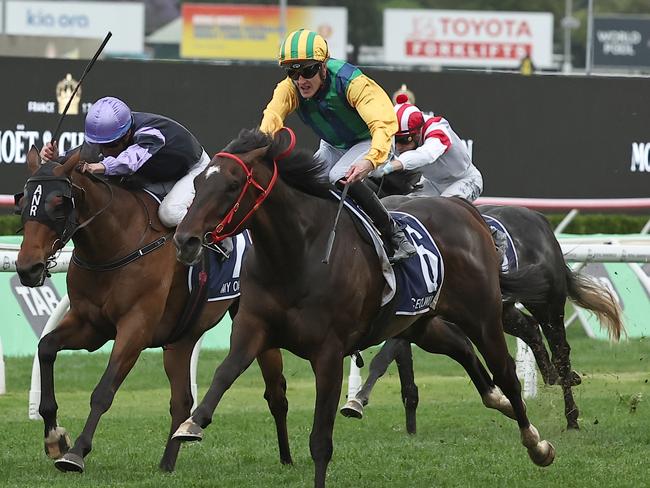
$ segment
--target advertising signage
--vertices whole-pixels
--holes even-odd
[[[280,11],[278,6],[220,4],[192,4],[184,3],[182,7],[183,27],[181,46],[181,56],[185,58],[229,59],[238,60],[277,60],[279,46],[282,40],[280,30]],[[318,32],[327,40],[332,58],[347,59],[347,9],[340,7],[287,7],[287,33],[300,28],[305,28]]]
[[[144,32],[145,24],[143,3],[129,2],[34,1],[26,0],[6,0],[5,5],[5,33],[11,35],[82,38],[91,39],[103,39],[109,30],[114,34],[104,51],[109,54],[142,54],[144,49]]]
[[[389,64],[517,68],[524,57],[529,56],[537,67],[552,67],[553,15],[549,13],[447,10],[385,9],[384,14],[384,40],[385,62]]]
[[[650,68],[650,17],[601,17],[594,18],[594,47],[593,62],[595,66],[608,67]]]

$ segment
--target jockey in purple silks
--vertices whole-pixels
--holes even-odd
[[[160,115],[141,112],[132,112],[124,102],[114,97],[103,97],[93,104],[86,116],[84,150],[97,156],[100,162],[87,163],[82,170],[112,176],[126,176],[134,174],[143,182],[145,188],[158,195],[165,195],[160,205],[158,214],[162,224],[173,229],[183,218],[194,197],[195,192],[193,180],[210,162],[210,158],[196,138],[184,127],[176,121]],[[49,160],[66,160],[72,152],[82,148],[75,148],[60,158],[55,144],[50,142],[41,150],[41,158]]]

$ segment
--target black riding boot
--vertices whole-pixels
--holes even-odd
[[[507,246],[507,238],[505,233],[497,229],[496,227],[490,226],[492,236],[499,258],[500,262],[502,262],[505,255],[506,250]]]
[[[404,232],[393,219],[374,192],[363,182],[357,182],[350,185],[349,192],[350,195],[369,216],[384,238],[384,241],[389,243],[393,252],[392,256],[389,256],[390,263],[393,263],[416,254],[416,249],[405,236]]]

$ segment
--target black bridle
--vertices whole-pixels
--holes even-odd
[[[23,226],[29,221],[36,221],[49,227],[56,233],[57,238],[52,245],[52,252],[45,262],[46,276],[50,275],[48,270],[54,267],[61,250],[73,237],[80,230],[88,226],[110,206],[114,198],[114,193],[110,183],[90,172],[86,173],[90,178],[104,185],[110,196],[106,204],[81,224],[77,223],[73,190],[78,189],[83,197],[85,190],[72,182],[68,176],[57,176],[51,173],[53,168],[59,166],[57,163],[45,163],[37,173],[25,182],[25,191],[14,196],[17,205],[20,209],[21,219]],[[72,261],[82,268],[94,271],[108,271],[120,268],[164,245],[171,236],[171,232],[139,248],[128,255],[108,263],[98,264],[89,263],[77,257],[73,251]],[[59,196],[62,200],[60,204],[55,203]],[[43,170],[48,174],[38,174]],[[152,222],[148,219],[150,227]]]

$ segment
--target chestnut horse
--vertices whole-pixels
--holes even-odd
[[[26,182],[24,195],[21,199],[24,236],[16,264],[21,283],[27,286],[40,286],[57,251],[71,237],[75,245],[74,255],[67,274],[67,289],[70,300],[70,309],[55,329],[41,339],[38,346],[42,393],[39,412],[44,421],[45,451],[60,470],[83,472],[85,456],[91,451],[93,437],[101,417],[109,408],[119,387],[145,348],[164,347],[164,367],[171,386],[171,432],[159,466],[166,471],[174,470],[180,444],[170,436],[190,413],[192,398],[190,387],[190,357],[195,344],[202,334],[219,321],[232,304],[233,300],[214,301],[197,307],[193,317],[180,320],[189,296],[187,284],[187,267],[177,262],[174,247],[168,244],[172,231],[164,228],[157,218],[157,204],[151,196],[142,191],[132,192],[116,183],[81,171],[78,166],[80,153],[76,152],[62,165],[52,162],[42,164],[37,150],[33,146],[28,155],[28,166],[32,176]],[[53,368],[58,351],[86,349],[93,352],[111,339],[115,340],[105,372],[91,395],[91,409],[82,433],[71,448],[68,432],[57,424],[57,404],[55,398]],[[278,350],[267,350],[258,358],[267,387],[265,395],[276,423],[282,463],[291,462],[286,427],[285,379],[282,375],[282,359]]]
[[[195,179],[196,196],[184,220],[179,224],[174,238],[180,260],[188,264],[199,261],[204,240],[216,241],[245,227],[250,230],[254,244],[242,267],[240,308],[233,322],[229,354],[216,370],[211,386],[192,416],[180,426],[173,437],[186,441],[200,440],[222,396],[260,353],[273,348],[285,348],[310,362],[316,379],[316,398],[310,450],[315,466],[314,486],[325,487],[326,471],[333,452],[332,437],[343,373],[343,359],[347,355],[402,332],[421,316],[383,314],[380,309],[384,280],[376,250],[359,236],[355,224],[346,212],[341,214],[329,264],[322,262],[338,203],[329,197],[328,186],[317,177],[323,174],[323,164],[304,151],[289,152],[295,138],[289,131],[280,131],[274,140],[258,130],[245,130],[220,153],[215,156],[204,172]],[[475,208],[459,198],[420,199],[407,202],[399,210],[415,215],[435,238],[444,260],[445,278],[435,310],[426,312],[427,317],[442,314],[455,322],[479,349],[499,386],[510,401],[521,433],[522,442],[535,464],[547,466],[554,460],[554,447],[541,437],[527,418],[513,359],[508,354],[501,323],[502,291],[515,299],[540,299],[547,291],[523,269],[509,276],[500,274],[498,258],[488,228]]]
[[[566,265],[561,248],[547,219],[541,214],[523,207],[501,206],[478,206],[480,213],[495,218],[507,228],[516,249],[520,266],[536,265],[541,277],[548,281],[549,291],[544,303],[523,303],[533,316],[522,313],[511,301],[504,304],[503,323],[505,332],[520,338],[528,344],[534,354],[545,383],[550,385],[559,384],[563,391],[567,429],[578,429],[579,411],[573,396],[572,387],[581,384],[580,375],[571,369],[570,348],[565,334],[564,311],[567,299],[595,314],[614,340],[618,340],[624,330],[620,306],[608,288],[588,276],[574,272]],[[358,418],[363,417],[363,407],[367,405],[373,387],[392,361],[396,361],[400,378],[402,398],[406,416],[406,431],[411,434],[416,433],[416,410],[419,399],[414,377],[411,348],[412,342],[428,352],[448,354],[467,370],[486,406],[497,408],[501,406],[491,387],[491,379],[476,357],[472,345],[455,326],[437,318],[428,322],[416,324],[399,336],[388,340],[371,362],[367,380],[355,397],[349,399],[340,411],[344,416]],[[553,356],[550,360],[540,332],[540,325]],[[404,197],[392,196],[383,200],[394,203],[403,201]]]

